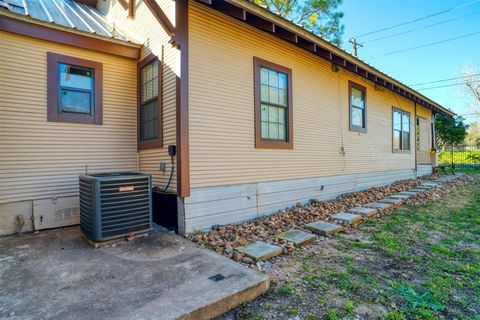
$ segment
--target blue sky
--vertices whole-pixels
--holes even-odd
[[[466,35],[476,32],[480,32],[480,0],[345,0],[340,9],[344,14],[345,31],[343,47],[349,52],[353,51],[348,40],[352,37],[358,37],[358,41],[364,44],[364,48],[359,48],[359,57],[400,81],[408,85],[457,77],[461,75],[462,68],[467,64],[477,66],[480,72],[480,33],[460,39],[447,42],[436,45],[389,55],[384,54]],[[471,112],[473,98],[460,92],[463,86],[453,86],[419,91],[440,104],[451,109],[458,114],[466,114]],[[372,31],[406,22],[443,11],[448,11],[429,18],[399,27],[364,36],[358,36]],[[463,82],[461,79],[443,82],[414,86],[417,89]],[[373,41],[379,38],[405,32],[406,33],[389,38]],[[474,116],[466,116],[467,121],[480,120]]]

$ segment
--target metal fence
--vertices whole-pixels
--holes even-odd
[[[469,144],[464,144],[452,146],[445,146],[438,150],[438,162],[439,166],[454,166],[454,168],[465,168],[480,169],[480,143],[473,143]]]

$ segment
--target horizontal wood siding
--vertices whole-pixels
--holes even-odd
[[[139,171],[152,174],[152,185],[161,187],[165,186],[170,175],[170,158],[168,155],[168,145],[176,144],[176,80],[177,70],[176,63],[177,49],[173,48],[169,43],[170,37],[165,31],[147,6],[144,1],[136,1],[135,15],[134,19],[128,18],[125,10],[118,1],[109,1],[105,2],[100,2],[100,9],[117,22],[119,28],[123,28],[141,43],[143,44],[142,59],[152,53],[162,59],[162,46],[163,48],[163,115],[163,148],[148,149],[139,151]],[[158,4],[173,23],[175,14],[175,2],[171,0],[158,0]],[[169,191],[176,192],[176,170],[175,170]],[[160,170],[160,162],[164,161],[167,164],[165,173]]]
[[[2,87],[0,97],[0,203],[78,195],[78,175],[90,172],[136,170],[137,157],[136,136],[136,62],[132,60],[12,34],[0,31],[0,82]],[[103,63],[103,125],[51,122],[47,122],[47,51]]]
[[[191,1],[189,31],[189,79],[190,167],[192,188],[291,180],[327,176],[337,176],[364,173],[410,170],[415,168],[415,151],[404,154],[392,154],[392,106],[411,112],[411,145],[414,146],[414,103],[385,89],[376,89],[373,84],[342,69],[337,73],[332,72],[331,65],[320,58],[240,22]],[[255,148],[253,66],[254,56],[292,69],[293,85],[293,115],[294,145],[292,150],[266,149]],[[368,115],[367,133],[349,132],[348,85],[349,79],[367,88]]]

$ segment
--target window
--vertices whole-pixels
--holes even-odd
[[[393,151],[395,152],[410,151],[410,113],[394,108],[393,111]]]
[[[139,63],[139,148],[141,149],[162,147],[161,130],[161,114],[159,94],[161,91],[161,87],[159,61],[155,55],[151,54]]]
[[[366,88],[360,85],[353,82],[349,81],[349,90],[350,124],[350,131],[367,132],[366,105]]]
[[[291,70],[258,58],[254,58],[255,74],[255,103],[256,123],[255,127],[256,133],[256,148],[293,148],[292,108],[291,104],[292,100],[291,94],[292,82]]]
[[[102,64],[95,62],[57,54],[49,52],[47,55],[48,73],[48,121],[72,122],[77,123],[102,124]]]

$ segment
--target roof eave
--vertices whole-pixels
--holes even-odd
[[[100,36],[95,34],[57,25],[53,23],[44,22],[25,16],[8,12],[0,11],[0,30],[35,38],[92,50],[129,58],[138,59],[140,56],[141,45],[108,37]]]
[[[384,87],[391,91],[407,98],[437,113],[441,113],[450,116],[454,116],[454,113],[428,98],[422,94],[375,68],[313,33],[264,8],[245,0],[225,0],[221,1],[211,0],[196,0],[215,10],[225,14],[297,46],[341,67],[350,72],[354,73],[374,82],[376,84]]]

